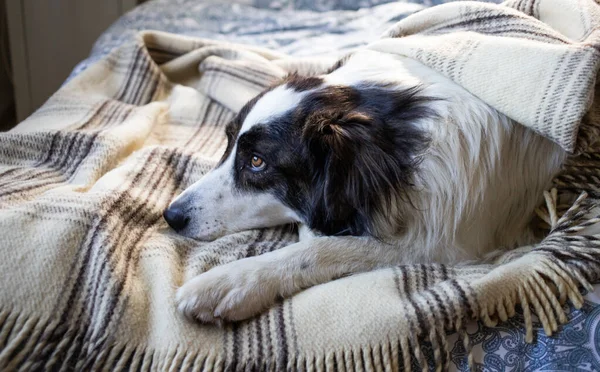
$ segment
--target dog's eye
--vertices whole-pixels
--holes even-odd
[[[266,165],[266,164],[263,159],[258,156],[254,155],[251,159],[251,169],[254,171],[260,171],[264,169]]]

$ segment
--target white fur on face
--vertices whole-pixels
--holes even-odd
[[[253,228],[268,227],[299,221],[297,214],[268,192],[250,192],[240,191],[235,188],[233,176],[234,169],[235,147],[228,159],[222,164],[208,173],[202,178],[189,187],[173,201],[171,205],[178,204],[190,218],[188,225],[178,233],[188,237],[204,240],[212,240],[230,233],[237,232]]]
[[[298,92],[284,85],[282,85],[265,94],[262,98],[258,100],[245,119],[239,134],[241,135],[249,130],[256,125],[265,123],[274,118],[279,117],[297,106],[308,92],[309,91]]]
[[[237,146],[234,146],[232,152],[223,164],[209,172],[201,179],[188,188],[178,197],[173,201],[171,205],[177,204],[184,209],[190,220],[187,226],[178,233],[189,237],[209,240],[231,233],[254,228],[269,227],[287,223],[301,221],[296,213],[267,191],[243,191],[237,190],[234,181],[234,162]],[[286,86],[282,85],[265,94],[249,112],[242,125],[238,137],[256,125],[268,125],[268,122],[287,113],[299,104],[308,91],[298,92]]]

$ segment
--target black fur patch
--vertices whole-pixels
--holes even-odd
[[[327,235],[377,235],[372,221],[375,213],[387,213],[385,201],[392,197],[401,197],[412,184],[413,177],[418,168],[420,156],[429,144],[428,136],[416,123],[421,119],[436,116],[428,104],[433,99],[422,96],[419,87],[401,90],[390,86],[365,83],[354,87],[340,86],[328,86],[308,94],[295,109],[262,125],[255,126],[239,137],[235,156],[234,183],[240,190],[269,192],[296,211],[311,228]],[[230,152],[242,122],[260,96],[248,104],[228,128],[230,142],[225,158]],[[267,163],[263,171],[253,171],[249,164],[253,156],[259,156]],[[303,83],[297,76],[293,81],[299,89],[322,85],[312,78]]]
[[[299,92],[311,90],[317,88],[323,84],[324,80],[320,77],[315,76],[309,77],[303,77],[296,74],[289,74],[284,80],[283,84],[293,89],[294,91]]]
[[[305,213],[310,227],[328,235],[376,235],[373,217],[376,213],[389,215],[386,202],[393,197],[402,197],[406,188],[411,187],[413,177],[419,163],[420,155],[426,148],[429,142],[428,135],[415,124],[420,119],[435,115],[426,103],[432,100],[419,95],[419,88],[400,90],[378,85],[365,84],[357,87],[331,87],[310,97],[302,103],[297,120],[304,123],[303,138],[311,158],[312,190]]]

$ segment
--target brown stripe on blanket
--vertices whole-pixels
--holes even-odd
[[[520,0],[516,7],[515,8],[526,14],[537,18],[535,11],[536,0]]]
[[[155,96],[161,89],[164,84],[170,85],[166,80],[162,74],[162,72],[150,58],[148,55],[149,71],[150,75],[151,73],[151,78],[147,79],[143,91],[142,89],[143,94],[140,94],[137,104],[140,105],[144,105],[149,103],[153,101]]]
[[[37,165],[41,160],[49,157],[48,148],[48,144],[52,142],[47,140],[48,132],[21,133],[20,134],[7,132],[0,135],[0,159],[3,163],[4,167],[18,166],[26,164]],[[4,176],[8,174],[7,172],[0,172],[0,176]]]
[[[41,163],[36,164],[36,168],[25,167],[22,171],[12,177],[1,185],[0,199],[7,199],[12,195],[19,193],[19,198],[31,198],[46,190],[50,187],[66,183],[79,169],[83,162],[88,156],[94,146],[97,142],[98,137],[97,133],[69,132],[57,132],[51,137],[52,139],[48,152],[48,156]]]
[[[147,50],[151,59],[158,65],[160,65],[184,55],[178,52],[166,50],[155,48],[148,46]]]
[[[251,353],[261,357],[255,360],[263,360],[264,349],[262,344],[263,336],[261,330],[263,321],[269,323],[269,314],[267,313],[240,325],[236,324],[231,326],[231,333],[226,336],[224,341],[229,354],[226,370],[235,370],[253,368],[262,369],[260,365],[253,364],[249,366],[247,359],[239,360],[242,355],[248,356]],[[290,237],[286,227],[278,227],[280,228],[267,230],[261,229],[250,244],[243,255],[237,259],[256,255],[258,245],[265,242],[271,242],[268,246],[267,250],[275,249],[288,244]],[[275,329],[281,329],[281,324],[280,315],[274,319],[280,323],[275,325]],[[276,312],[279,314],[279,305]],[[272,359],[264,359],[268,362]],[[287,238],[287,243],[284,238]]]
[[[104,61],[104,70],[109,73],[110,76],[119,76],[119,81],[124,83],[126,79],[123,79],[130,73],[136,53],[139,51],[140,47],[138,43],[134,43],[126,45],[121,48],[116,49],[108,55],[108,56]],[[111,91],[110,97],[118,100],[119,94],[122,90],[123,86],[121,84],[116,92]]]
[[[467,280],[462,280],[452,279],[451,281],[460,294],[460,298],[464,301],[465,299],[467,303],[463,303],[467,310],[466,315],[470,318],[475,318],[479,313],[478,303],[477,298],[475,292]]]
[[[91,319],[100,318],[100,323],[95,325],[94,328],[103,330],[110,329],[110,324],[118,321],[120,315],[124,310],[122,306],[126,301],[127,296],[123,297],[121,295],[122,291],[126,288],[129,275],[128,273],[132,267],[131,263],[138,260],[134,257],[139,253],[140,243],[150,230],[148,229],[160,220],[160,210],[153,213],[148,213],[148,209],[143,210],[143,204],[134,209],[130,208],[129,213],[122,217],[128,222],[126,224],[137,221],[135,230],[127,230],[127,241],[121,241],[120,245],[129,248],[125,256],[125,262],[114,262],[109,256],[104,260],[99,274],[93,276],[101,279],[102,272],[105,268],[104,263],[109,262],[113,265],[124,266],[124,271],[118,274],[114,272],[105,279],[100,290],[95,287],[91,294],[98,293],[102,295],[110,291],[113,300],[103,304],[101,308],[105,308],[105,311],[100,312],[100,308],[89,304],[86,308],[92,308],[98,315],[89,314]],[[159,184],[164,177],[164,173],[161,173],[158,180],[154,180],[155,184],[150,186],[150,190],[167,190],[169,196],[168,200],[172,195],[168,188]],[[105,336],[100,335],[88,334],[85,339],[86,343]],[[126,226],[122,226],[121,230],[115,234],[121,240]],[[100,246],[118,246],[109,241]],[[171,152],[167,161],[169,164],[175,153]],[[148,195],[148,200],[154,200],[153,191]],[[144,213],[137,215],[142,209]],[[184,159],[184,164],[189,158]],[[176,157],[182,157],[178,153]],[[166,199],[159,196],[158,199]],[[141,225],[142,229],[136,227]],[[117,280],[110,280],[111,277]],[[151,178],[146,182],[151,182]],[[116,230],[110,229],[114,233]]]
[[[94,128],[94,129],[100,125],[104,125],[104,121],[112,117],[117,108],[110,105],[110,100],[103,100],[98,106],[89,119],[79,126],[78,130],[85,130],[90,128]]]
[[[162,78],[162,73],[153,61],[147,51],[143,46],[137,46],[134,50],[129,51],[133,56],[125,74],[126,78],[121,87],[120,91],[116,95],[117,100],[126,103],[137,105],[142,105],[150,102],[155,94]]]
[[[267,311],[266,313],[260,316],[261,322],[262,337],[263,341],[262,347],[263,347],[262,355],[264,355],[264,359],[261,361],[264,367],[270,365],[274,357],[273,341],[274,343],[273,335],[271,331],[272,311]]]
[[[152,75],[153,71],[152,70],[155,65],[149,58],[147,52],[144,48],[140,48],[139,67],[135,69],[136,73],[132,77],[132,82],[128,94],[124,96],[124,101],[129,102],[136,105],[140,105],[149,101],[146,97],[146,88],[153,83],[155,76]]]
[[[293,297],[284,301],[284,305],[288,304],[287,305],[288,311],[287,309],[288,316],[289,334],[291,335],[289,348],[292,352],[296,359],[299,353],[298,342],[298,337],[296,327],[295,328],[296,321],[294,317],[293,304]]]
[[[112,239],[106,242],[110,245],[118,246],[131,247],[125,258],[125,271],[120,275],[117,275],[125,280],[116,283],[117,295],[115,298],[119,298],[121,292],[127,283],[128,275],[131,269],[132,256],[140,252],[134,250],[140,247],[140,243],[154,225],[161,220],[162,211],[173,196],[178,182],[187,166],[190,157],[175,152],[171,152],[166,163],[169,170],[174,168],[173,173],[176,182],[172,182],[169,177],[165,177],[169,172],[158,173],[159,177],[153,180],[153,183],[147,186],[151,191],[146,197],[140,199],[141,203],[134,209],[130,207],[130,213],[122,215],[126,223],[121,225],[121,230],[115,233],[115,230],[111,230]],[[153,202],[157,204],[155,208],[151,208]],[[113,243],[115,234],[117,237],[116,243]],[[139,188],[146,189],[142,183]],[[131,234],[134,230],[138,234]],[[126,229],[129,224],[131,229]],[[159,190],[158,196],[155,190]],[[109,309],[114,307],[109,306]],[[127,203],[131,205],[134,203]]]
[[[134,68],[134,72],[128,81],[130,82],[129,89],[123,94],[122,101],[136,105],[140,105],[144,102],[148,102],[150,100],[144,100],[145,94],[145,88],[152,83],[152,78],[148,78],[148,75],[152,73],[152,68],[154,64],[146,57],[148,57],[144,48],[140,48],[139,56],[136,62],[137,66]]]
[[[100,253],[91,249],[94,246],[100,232],[106,224],[109,217],[109,212],[114,209],[117,202],[127,191],[130,184],[134,184],[138,182],[144,173],[139,171],[132,180],[121,187],[121,190],[126,189],[115,196],[106,198],[101,205],[102,208],[98,211],[94,219],[93,228],[89,230],[84,247],[79,250],[80,255],[76,257],[72,264],[71,272],[68,277],[67,282],[64,283],[63,288],[70,288],[66,303],[61,301],[56,303],[54,313],[60,314],[61,324],[66,324],[68,320],[74,317],[74,311],[80,313],[74,306],[76,299],[82,292],[82,287],[85,277],[91,278],[88,272],[93,252]],[[156,156],[157,151],[153,149],[142,164],[142,168]],[[93,267],[91,269],[95,272],[96,261],[92,260]],[[95,296],[93,292],[87,296]]]
[[[258,85],[262,87],[266,87],[276,81],[282,78],[278,75],[274,75],[271,71],[265,70],[261,70],[249,63],[240,64],[226,60],[217,63],[207,60],[201,64],[201,70],[204,74],[209,71],[222,73],[228,75],[233,76],[247,82]]]
[[[423,330],[428,329],[424,311],[420,308],[419,304],[415,300],[414,295],[410,295],[412,296],[407,296],[407,302],[406,307],[409,313],[414,314],[416,319],[416,323],[412,323],[416,326],[415,331],[417,336],[423,336],[419,330]]]
[[[582,52],[574,54],[577,58],[567,65],[567,70],[574,72],[571,74],[567,74],[568,78],[563,80],[560,86],[576,85],[591,86],[593,85],[596,79],[594,76],[594,62],[591,56]],[[562,104],[563,109],[559,111],[558,122],[563,122],[569,120],[573,120],[576,115],[576,110],[573,108],[588,100],[585,94],[582,93],[578,96],[573,94],[563,97],[564,103]]]
[[[253,251],[254,255],[259,255],[279,249],[288,244],[291,240],[291,234],[287,226],[282,226],[276,230],[278,233],[276,238],[269,244],[265,244],[261,245],[259,250],[254,252]]]
[[[277,342],[278,346],[277,355],[277,364],[278,368],[286,368],[288,364],[288,359],[289,353],[288,346],[287,333],[284,311],[284,303],[280,302],[276,307],[276,313],[277,315],[276,320],[277,324],[276,326],[278,331],[277,334]]]
[[[403,282],[401,285],[401,280],[402,272],[399,267],[395,267],[393,268],[392,269],[392,275],[396,290],[399,297],[403,297],[406,295],[404,289]]]
[[[192,143],[197,140],[205,126],[212,114],[213,106],[216,106],[217,104],[213,99],[209,99],[201,103],[204,105],[201,110],[198,111],[198,116],[193,119],[192,123],[197,125],[197,129],[187,138],[182,146],[186,149],[190,151],[199,151]],[[174,123],[178,123],[180,119],[178,117]]]
[[[278,228],[276,229],[271,229],[265,230],[261,229],[262,237],[256,241],[254,241],[252,245],[248,247],[248,249],[242,252],[239,258],[243,258],[255,256],[262,253],[261,252],[267,250],[271,247],[278,246],[282,243],[283,233],[281,235],[282,229]],[[267,231],[267,234],[263,233]]]
[[[419,291],[422,291],[428,289],[430,284],[429,283],[429,266],[424,264],[420,264],[419,266],[420,270],[419,271],[420,273],[419,278],[422,285]]]
[[[121,92],[119,95],[121,97],[128,97],[134,101],[141,102],[143,95],[139,93],[139,89],[136,89],[136,92],[131,95],[134,90],[129,88],[133,79],[136,78],[136,74],[134,73],[129,75],[130,76],[122,87]],[[136,52],[136,56],[133,60],[133,64],[129,69],[136,69],[136,68],[140,62],[139,59],[146,55],[139,48]],[[74,296],[77,292],[78,283],[82,280],[77,280],[75,286],[69,297],[70,299],[74,299],[73,295]],[[150,64],[145,64],[147,65],[143,72],[142,77],[145,77],[147,70],[151,68]],[[65,320],[65,316],[69,314],[70,307],[63,312],[63,320]],[[92,236],[91,242],[93,246],[94,237],[97,232],[97,229]],[[84,258],[83,265],[84,270],[87,266],[86,261]],[[79,278],[84,272],[85,271],[80,271]],[[68,304],[74,300],[71,300],[66,302]],[[88,248],[88,255],[91,248]],[[101,269],[100,274],[102,274],[103,269]],[[161,217],[157,217],[156,220],[157,220]],[[93,292],[91,296],[94,296]],[[154,74],[157,76],[158,76],[158,74]],[[100,224],[98,227],[102,226]],[[109,253],[110,256],[110,250]]]
[[[120,123],[124,122],[134,109],[133,105],[124,104],[120,102],[116,101],[107,102],[109,107],[106,116],[105,120],[96,120],[96,123],[90,123],[93,128],[94,126],[99,129],[103,129],[117,125]]]
[[[568,44],[569,40],[563,36],[555,32],[548,32],[547,28],[542,27],[543,24],[529,23],[524,24],[520,18],[514,15],[502,14],[500,12],[491,10],[477,11],[468,14],[472,19],[444,24],[427,30],[426,34],[438,35],[450,32],[465,31],[502,36],[515,37],[528,39],[531,36],[536,36],[535,40],[551,43]]]
[[[253,346],[253,355],[255,361],[260,361],[264,360],[263,354],[263,350],[262,343],[263,345],[262,330],[262,323],[264,318],[264,314],[259,317],[256,317],[250,321],[251,327],[248,331],[248,336]],[[255,368],[258,369],[258,363],[259,362],[255,363]]]
[[[0,182],[0,187],[4,188],[16,183],[21,179],[23,182],[50,172],[43,167],[49,164],[53,164],[52,157],[55,148],[56,148],[59,137],[59,132],[54,132],[51,137],[45,136],[47,137],[41,139],[42,144],[40,147],[46,148],[39,155],[44,157],[35,162],[34,166],[43,168],[39,170],[33,169],[27,166],[18,168],[10,173],[11,177],[6,177],[4,182]],[[10,146],[11,145],[21,146],[18,135],[12,138],[10,135],[2,135],[3,139],[2,143]],[[34,174],[27,174],[31,172]]]
[[[265,234],[265,230],[261,229],[254,240],[247,248],[245,252],[242,257],[248,257],[255,256],[256,254],[256,246],[258,243],[263,241],[263,238]]]
[[[243,355],[243,364],[246,370],[253,368],[256,370],[256,364],[253,357],[254,346],[251,339],[252,332],[250,332],[251,328],[251,324],[248,322],[238,323],[240,332],[239,337],[239,342],[241,354]]]
[[[82,130],[89,130],[91,131],[109,128],[121,124],[129,117],[135,106],[118,101],[109,99],[108,99],[101,102],[90,118],[80,125],[77,129]]]
[[[215,137],[220,138],[225,137],[224,130],[225,124],[231,117],[230,115],[226,115],[226,109],[219,105],[213,105],[214,109],[206,119],[205,123],[209,124],[201,127],[206,130],[202,132],[198,131],[197,133],[202,135],[197,135],[193,138],[194,142],[192,146],[187,147],[193,151],[208,153],[204,146],[213,142]],[[211,116],[217,115],[214,119]]]
[[[212,67],[203,69],[203,72],[206,78],[217,80],[225,78],[228,78],[239,83],[246,83],[260,89],[264,89],[268,87],[272,82],[267,79],[261,79],[258,77],[254,76],[254,79],[250,79],[240,71],[236,69],[224,67]],[[271,75],[267,75],[275,80],[276,78]]]
[[[410,288],[417,285],[410,283],[414,281],[414,273],[409,267],[405,266],[398,267],[393,268],[393,276],[397,291],[399,297],[403,299],[403,312],[407,315],[406,320],[408,328],[408,340],[413,347],[418,347],[418,343],[416,343],[415,338],[419,336],[419,329],[415,321],[422,323],[418,318],[417,310],[411,296]],[[403,352],[402,366],[409,369],[412,364],[411,360],[411,353],[409,355],[407,343],[400,346]]]
[[[544,29],[531,24],[524,25],[508,17],[506,22],[500,24],[476,23],[472,25],[456,25],[447,29],[441,29],[434,32],[431,34],[442,34],[449,31],[455,31],[466,30],[483,34],[505,37],[511,37],[525,39],[529,39],[543,42],[565,44],[569,44],[568,40],[563,37],[546,32],[544,32]]]
[[[555,120],[556,112],[559,112],[561,118],[573,119],[577,115],[577,111],[586,101],[584,97],[571,97],[569,94],[565,94],[565,88],[572,85],[576,81],[580,84],[591,84],[592,79],[595,79],[592,73],[594,69],[591,57],[582,51],[580,52],[573,52],[563,57],[557,65],[555,69],[555,81],[550,81],[544,95],[546,105],[548,105],[545,113],[536,117],[537,122],[549,133],[553,133],[552,124]],[[574,98],[577,103],[569,105],[566,104]]]
[[[9,168],[5,171],[0,171],[0,187],[8,185],[12,179],[25,172],[29,171],[28,165],[34,166],[43,164],[49,157],[52,152],[49,151],[52,147],[58,132],[56,132],[48,139],[48,133],[20,134],[16,134],[6,133],[0,134],[0,158]]]
[[[201,113],[203,115],[197,130],[194,133],[187,141],[184,146],[187,151],[200,152],[210,157],[214,156],[221,148],[221,146],[226,137],[224,132],[225,124],[232,120],[235,114],[213,100],[210,100],[209,106]]]
[[[211,135],[212,140],[210,143],[210,145],[203,149],[204,153],[211,158],[216,157],[221,158],[223,153],[224,153],[227,145],[227,137],[225,133],[225,128],[226,124],[232,121],[235,117],[235,113],[224,107],[218,118],[218,121],[214,123],[215,128]]]
[[[140,73],[137,68],[138,67],[139,59],[142,58],[143,53],[141,47],[137,45],[133,45],[131,51],[127,50],[123,50],[123,54],[133,54],[132,58],[126,58],[129,60],[129,64],[127,67],[126,73],[124,74],[125,78],[120,87],[119,92],[115,96],[118,101],[127,102],[123,99],[129,94],[131,84],[133,79],[137,77]]]
[[[231,371],[242,370],[244,366],[242,365],[238,366],[239,361],[238,359],[240,354],[244,355],[240,352],[239,341],[239,324],[234,323],[228,327],[230,331],[225,334],[225,343],[226,347],[225,350],[229,351],[230,360],[226,362],[225,371]]]
[[[442,292],[438,286],[434,286],[436,287],[431,288],[430,292],[434,302],[438,308],[444,320],[444,324],[452,324],[452,319],[453,319],[450,315],[451,313],[449,309],[446,304],[448,299],[446,297],[444,292]]]
[[[91,286],[91,292],[85,297],[93,303],[85,305],[87,308],[96,309],[94,305],[96,296],[98,295],[97,289],[99,285],[103,284],[99,280],[102,276],[105,267],[110,261],[115,245],[111,240],[105,241],[100,240],[97,249],[91,249],[96,244],[96,240],[102,239],[99,235],[101,231],[113,231],[112,227],[108,226],[112,219],[114,225],[121,226],[121,230],[117,228],[116,233],[112,238],[119,239],[124,226],[120,221],[125,221],[125,225],[130,222],[131,212],[134,207],[132,203],[136,201],[136,197],[130,194],[129,187],[115,197],[98,216],[100,220],[93,233],[92,238],[87,245],[87,251],[92,250],[99,253],[106,250],[106,258],[101,261],[97,259],[92,259],[92,264],[91,273],[88,280],[92,281]],[[153,158],[158,153],[153,151],[143,164],[143,168],[150,172],[146,176],[150,175],[154,176],[158,167],[159,162],[152,162]],[[148,181],[144,182],[144,173],[140,171],[134,178],[130,185],[126,185],[142,189],[138,186],[144,186]],[[128,203],[123,203],[122,199],[127,199]],[[154,163],[154,167],[148,166]],[[100,249],[105,246],[108,249]],[[150,189],[152,193],[155,190]],[[99,263],[100,269],[97,268]]]

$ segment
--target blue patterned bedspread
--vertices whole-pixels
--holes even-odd
[[[298,56],[339,54],[376,38],[391,25],[402,18],[428,6],[446,2],[452,0],[420,0],[397,2],[386,0],[233,0],[226,1],[209,0],[151,0],[125,15],[103,33],[96,43],[88,59],[81,62],[72,73],[71,78],[118,46],[130,40],[137,31],[150,29],[206,38],[220,39],[272,48],[288,54]],[[596,292],[587,295],[585,304],[581,310],[569,310],[570,322],[552,337],[547,337],[540,324],[535,324],[536,340],[533,344],[526,344],[523,318],[520,314],[495,328],[489,328],[474,322],[468,329],[478,370],[483,371],[600,371],[600,286],[596,286]],[[455,370],[467,371],[466,352],[455,334],[450,334],[451,356]]]

